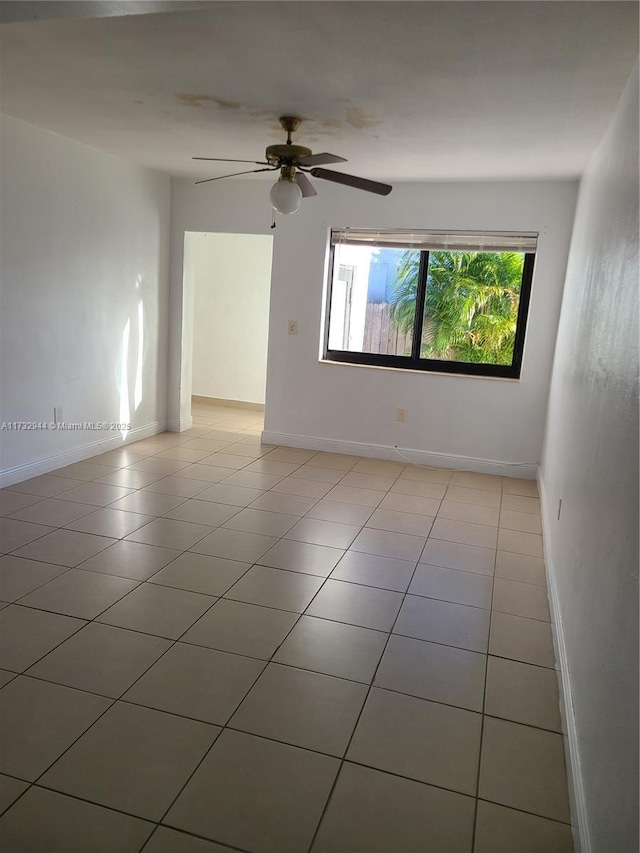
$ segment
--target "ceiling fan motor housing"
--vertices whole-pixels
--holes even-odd
[[[292,164],[305,158],[311,155],[311,149],[306,147],[292,144],[277,144],[268,146],[265,153],[265,158],[271,165]]]

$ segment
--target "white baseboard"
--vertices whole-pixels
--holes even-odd
[[[217,407],[227,407],[263,412],[265,411],[265,404],[256,402],[242,401],[225,398],[218,398],[199,395],[191,395],[192,403],[200,403]]]
[[[192,428],[193,424],[193,419],[190,415],[189,417],[180,419],[174,418],[168,418],[166,422],[166,430],[172,432],[182,432]]]
[[[537,464],[529,463],[523,464],[494,460],[488,460],[471,457],[431,452],[398,447],[357,442],[351,442],[264,431],[260,434],[262,443],[305,449],[338,453],[380,459],[398,461],[431,467],[468,471],[529,479],[535,479],[537,471]]]
[[[551,534],[549,507],[542,475],[539,470],[538,479],[541,502],[541,510],[547,581],[551,613],[551,623],[555,655],[560,674],[560,706],[564,739],[570,804],[575,853],[591,853],[587,816],[579,753],[577,733],[562,617],[553,560],[550,552]]]
[[[64,452],[12,467],[0,471],[0,487],[12,485],[55,470],[76,462],[82,461],[110,450],[119,449],[127,445],[164,431],[166,427],[166,420],[159,420],[134,429],[127,433],[124,441],[119,433]]]

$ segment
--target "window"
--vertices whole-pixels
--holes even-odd
[[[328,360],[362,364],[497,377],[518,378],[520,374],[537,238],[535,234],[414,232],[344,229],[331,231],[330,285],[324,358]]]

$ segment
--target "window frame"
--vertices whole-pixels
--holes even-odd
[[[420,262],[417,287],[412,352],[410,356],[392,355],[329,349],[329,341],[335,254],[336,244],[329,244],[328,282],[325,309],[324,337],[321,361],[334,362],[364,366],[395,368],[423,372],[431,372],[491,378],[520,379],[522,368],[536,252],[523,252],[524,260],[512,361],[511,365],[505,365],[420,358],[419,354],[421,343],[430,249],[420,249]],[[416,249],[411,245],[397,248]]]

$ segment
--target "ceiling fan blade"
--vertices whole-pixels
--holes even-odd
[[[327,165],[340,162],[347,162],[347,159],[328,153],[319,153],[310,155],[299,160],[299,164],[306,167]]]
[[[192,157],[193,160],[211,161],[220,162],[230,162],[247,163],[251,163],[257,165],[267,165],[267,161],[255,161],[238,159],[222,158],[200,157]]]
[[[316,196],[317,192],[304,173],[297,171],[295,177],[296,182],[301,190],[303,198]]]
[[[311,171],[312,176],[354,188],[386,196],[392,191],[392,186],[378,182],[342,173],[335,172],[320,168],[312,168]]]
[[[232,177],[241,175],[254,173],[261,172],[278,170],[279,167],[275,166],[277,167],[272,167],[253,170],[249,170],[216,177],[208,179],[200,180],[195,182],[196,185]]]

